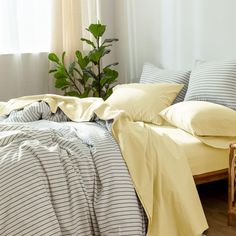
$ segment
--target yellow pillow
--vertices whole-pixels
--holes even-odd
[[[183,87],[185,85],[179,84],[169,84],[165,83],[151,84],[138,84],[132,83],[134,84],[130,84],[118,85],[113,88],[113,94],[105,101],[110,105],[118,109],[126,111],[130,115],[134,121],[141,121],[151,123],[160,124],[162,123],[162,119],[159,114],[160,111],[172,104],[174,100]]]
[[[186,101],[178,103],[167,108],[160,112],[160,114],[167,122],[192,134],[198,136],[229,136],[231,137],[236,136],[236,111],[233,110],[224,106],[208,102],[200,101]]]

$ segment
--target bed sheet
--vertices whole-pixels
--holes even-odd
[[[224,169],[228,167],[228,159],[229,151],[226,149],[222,149],[214,148],[203,143],[198,139],[190,134],[182,130],[172,126],[167,125],[163,126],[160,126],[152,124],[146,124],[159,135],[164,135],[168,136],[172,139],[178,144],[179,148],[183,150],[186,155],[189,164],[193,175],[197,175],[205,173]]]

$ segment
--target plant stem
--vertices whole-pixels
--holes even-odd
[[[82,93],[79,88],[76,84],[76,83],[70,75],[66,69],[66,72],[70,80],[73,84],[76,89],[77,89],[80,94],[82,94]]]
[[[99,81],[98,88],[98,92],[100,98],[101,96],[101,86],[100,82],[101,78],[101,69],[100,60],[99,58],[98,65],[98,83]],[[99,42],[99,36],[97,39],[97,47],[99,50],[100,45]]]

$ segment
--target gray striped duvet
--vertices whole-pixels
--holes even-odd
[[[146,229],[146,216],[136,194],[126,166],[123,160],[118,146],[104,123],[100,122],[87,122],[81,123],[65,122],[67,119],[63,113],[59,111],[53,116],[44,102],[33,104],[22,111],[14,112],[6,119],[0,121],[0,236],[31,235],[78,235],[83,236],[104,235],[145,235]],[[37,121],[43,118],[50,121]],[[59,124],[53,121],[64,121]]]

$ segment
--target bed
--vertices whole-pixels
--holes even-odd
[[[80,99],[46,95],[37,97],[16,100],[12,103],[3,105],[7,110],[11,106],[10,115],[0,121],[0,174],[1,178],[0,187],[1,191],[0,202],[0,235],[7,235],[56,235],[128,235],[173,235],[177,232],[184,235],[199,235],[208,227],[194,183],[191,177],[191,172],[182,151],[177,149],[177,144],[168,137],[164,138],[150,127],[142,122],[135,122],[123,111],[118,110],[98,99]],[[174,149],[175,153],[168,151]],[[71,118],[77,121],[72,122]]]

